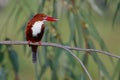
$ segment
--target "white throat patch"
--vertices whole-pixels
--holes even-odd
[[[32,27],[32,35],[35,37],[41,32],[42,24],[44,24],[44,21],[38,21],[34,23]]]

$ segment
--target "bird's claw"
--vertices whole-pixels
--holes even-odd
[[[30,46],[31,41],[28,41],[28,45]]]
[[[41,41],[39,41],[38,44],[41,45]]]

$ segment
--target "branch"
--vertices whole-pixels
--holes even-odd
[[[89,78],[89,80],[92,80],[92,78],[89,73],[88,71],[80,59],[73,53],[72,52],[71,50],[82,51],[92,52],[96,52],[109,56],[120,59],[120,56],[114,55],[111,53],[104,51],[93,49],[89,49],[79,48],[73,47],[75,48],[68,46],[64,46],[59,44],[53,43],[48,43],[42,42],[41,45],[38,43],[40,42],[33,43],[29,43],[26,41],[0,41],[0,44],[9,45],[28,45],[28,44],[41,46],[49,46],[56,47],[64,49],[70,53],[78,62],[79,60],[79,62],[88,76]]]
[[[69,52],[81,65],[84,70],[88,76],[89,80],[92,80],[92,78],[87,69],[84,65],[82,61],[71,51],[72,49],[71,47],[71,50],[69,46],[63,46],[58,44],[52,43],[46,43],[42,42],[41,45],[38,43],[29,43],[29,44],[33,45],[46,46],[51,46],[61,48]],[[28,43],[27,41],[0,41],[0,44],[11,45],[28,45]]]
[[[63,47],[70,50],[82,51],[95,52],[96,52],[109,56],[120,59],[120,56],[114,55],[111,53],[104,51],[94,49],[90,49],[78,48],[74,47],[74,48],[69,46],[65,46],[58,44],[54,43],[50,43],[42,42],[41,45],[37,42],[38,43],[29,43],[32,45],[45,46],[51,46],[60,48],[64,48]],[[26,41],[0,41],[0,44],[9,45],[28,45],[28,42]]]
[[[89,80],[92,80],[92,78],[85,66],[81,60],[73,53],[71,53],[73,52],[65,47],[62,48],[64,49],[70,53],[81,65],[88,76]]]

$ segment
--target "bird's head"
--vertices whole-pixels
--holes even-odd
[[[44,14],[37,14],[33,17],[36,18],[41,21],[57,21],[59,19],[51,17]]]

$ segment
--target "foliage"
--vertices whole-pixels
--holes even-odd
[[[60,44],[84,48],[97,48],[96,44],[98,45],[101,50],[105,50],[108,51],[107,47],[99,34],[93,21],[92,20],[93,14],[105,15],[104,14],[104,10],[100,9],[99,7],[104,5],[107,9],[113,0],[104,0],[104,4],[103,4],[99,6],[97,2],[96,4],[94,0],[30,0],[11,0],[9,4],[6,8],[3,14],[5,13],[5,18],[2,15],[1,18],[4,18],[1,22],[0,32],[2,32],[0,35],[0,39],[2,40],[7,38],[7,37],[13,40],[14,39],[19,40],[17,39],[24,40],[25,40],[25,36],[24,32],[25,30],[26,24],[31,17],[37,13],[44,13],[60,19],[58,22],[54,23],[46,23],[46,27],[44,36],[42,40],[42,41],[47,42],[52,42]],[[78,64],[72,57],[72,56],[68,54],[63,54],[67,52],[65,52],[61,49],[49,47],[41,47],[39,50],[37,67],[35,67],[36,71],[36,76],[37,80],[49,79],[52,80],[87,80],[85,72],[83,70]],[[97,55],[96,53],[92,54],[89,52],[80,52],[84,54],[79,54],[78,52],[74,52],[76,55],[80,57],[87,68],[89,68],[91,65],[90,61],[94,60],[93,61],[94,65],[92,65],[91,72],[89,73],[93,74],[93,79],[101,80],[105,79],[106,80],[113,80],[117,76],[113,75],[115,74],[119,75],[120,73],[120,72],[115,73],[118,68],[119,70],[119,60],[116,65],[114,73],[111,75],[109,70],[102,58],[99,57],[102,55]],[[3,69],[5,76],[7,77],[6,73],[8,73],[7,71],[5,74],[6,67],[4,68],[1,66],[7,66],[7,65],[5,61],[6,59],[8,64],[10,61],[13,67],[13,71],[15,72],[15,79],[18,80],[19,66],[19,54],[24,53],[31,55],[30,48],[27,46],[22,46],[22,50],[20,50],[16,47],[10,45],[6,47],[2,45],[0,45],[0,61],[1,65],[0,69]],[[120,1],[118,1],[118,3],[113,19],[113,24],[115,24],[116,17],[120,15],[118,13],[120,9]],[[112,58],[109,58],[110,64],[114,64]],[[10,58],[7,60],[6,55]],[[96,70],[94,74],[94,66]],[[94,76],[98,76],[97,78]],[[4,79],[2,80],[6,80],[8,79]],[[1,74],[0,77],[1,79]]]

